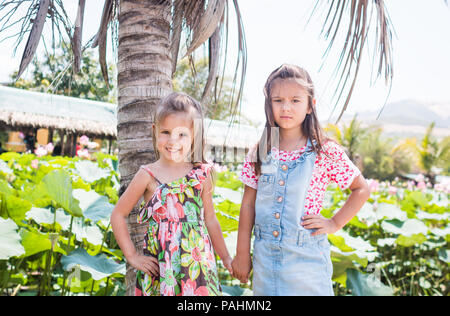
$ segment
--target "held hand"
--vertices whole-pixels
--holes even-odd
[[[143,272],[150,276],[150,275],[157,276],[159,275],[159,263],[157,259],[155,257],[142,255],[138,254],[136,254],[127,259],[128,263],[134,268]]]
[[[233,276],[234,277],[240,280],[241,283],[247,283],[250,272],[252,268],[252,264],[250,254],[246,255],[236,255],[232,262],[232,268],[234,273]]]
[[[227,257],[226,259],[222,260],[223,263],[225,268],[229,271],[229,273],[233,276],[232,259],[231,257]]]
[[[301,224],[304,228],[309,229],[317,229],[313,234],[312,232],[311,236],[315,236],[321,234],[334,234],[337,230],[338,232],[339,228],[332,218],[330,219],[324,218],[323,216],[319,215],[306,215],[302,217],[302,222]]]

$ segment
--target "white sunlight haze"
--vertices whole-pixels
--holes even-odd
[[[248,65],[242,105],[242,113],[256,123],[265,122],[263,88],[266,79],[270,72],[283,63],[293,63],[303,67],[309,71],[316,86],[319,118],[324,122],[329,118],[333,105],[332,95],[337,79],[333,81],[332,74],[336,64],[336,59],[343,45],[342,41],[336,41],[331,54],[320,71],[323,61],[322,57],[328,43],[319,35],[329,2],[321,1],[322,5],[307,25],[306,23],[317,0],[239,0],[239,4],[244,22],[248,54]],[[376,84],[370,84],[376,77],[376,65],[373,75],[371,66],[374,50],[374,41],[369,41],[364,53],[364,61],[360,71],[357,84],[347,112],[380,110],[384,103],[410,99],[426,102],[450,102],[450,7],[442,0],[427,1],[419,0],[402,1],[394,0],[385,2],[394,27],[393,42],[394,76],[392,89],[387,100],[389,89],[384,83],[383,75],[377,79]],[[13,57],[12,51],[15,38],[0,42],[0,83],[8,82],[10,74],[18,69],[26,40],[26,37]],[[95,34],[98,29],[104,1],[88,0],[86,6],[86,12],[83,36],[83,44]],[[230,26],[230,51],[227,69],[234,70],[236,53],[231,49],[236,38],[236,28],[233,22]],[[70,19],[75,20],[77,1],[65,1]],[[110,41],[107,54],[109,62],[114,62]],[[42,41],[37,49],[41,60],[43,53]],[[46,23],[45,31],[50,31],[50,24]],[[346,29],[342,28],[341,37],[345,35]],[[25,77],[31,73],[27,69]],[[5,33],[1,38],[11,34]],[[340,110],[339,104],[335,114]],[[341,99],[340,106],[345,101]],[[230,11],[234,7],[230,4]]]

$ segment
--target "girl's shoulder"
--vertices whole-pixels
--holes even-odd
[[[214,163],[210,162],[199,162],[193,164],[193,169],[196,171],[195,174],[201,174],[206,177],[210,174],[213,169],[214,171]]]
[[[150,175],[150,179],[155,181],[155,182],[159,184],[161,183],[155,175],[154,171],[153,171],[156,167],[155,163],[149,163],[151,164],[142,165],[140,166],[139,171],[140,171],[144,174]]]
[[[324,159],[338,160],[342,159],[345,152],[344,148],[338,143],[334,140],[330,138],[326,138],[323,143],[322,146],[322,151]]]

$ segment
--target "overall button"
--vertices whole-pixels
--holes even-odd
[[[284,164],[285,165],[281,165],[283,166],[281,167],[283,171],[286,171],[288,168],[288,166]]]
[[[283,197],[281,196],[280,195],[277,199],[278,202],[282,202],[283,201]]]
[[[279,180],[278,184],[281,186],[284,186],[285,182],[284,180]]]
[[[279,232],[277,231],[273,231],[273,235],[274,237],[278,237],[279,236]]]
[[[274,213],[276,214],[274,215],[276,219],[279,219],[280,217],[280,213],[276,212],[278,213]]]

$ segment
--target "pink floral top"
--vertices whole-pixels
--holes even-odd
[[[340,188],[345,189],[350,186],[355,178],[361,174],[359,170],[348,157],[340,145],[332,141],[328,141],[322,145],[325,154],[317,155],[305,203],[305,214],[319,214],[321,210],[326,190],[331,181],[337,183]],[[248,153],[244,161],[243,168],[239,178],[244,184],[257,189],[258,180],[251,162],[251,157],[256,146],[252,151]],[[291,161],[299,158],[306,149],[306,145],[300,149],[292,151],[283,151],[273,147],[272,150],[272,157],[281,161]]]

